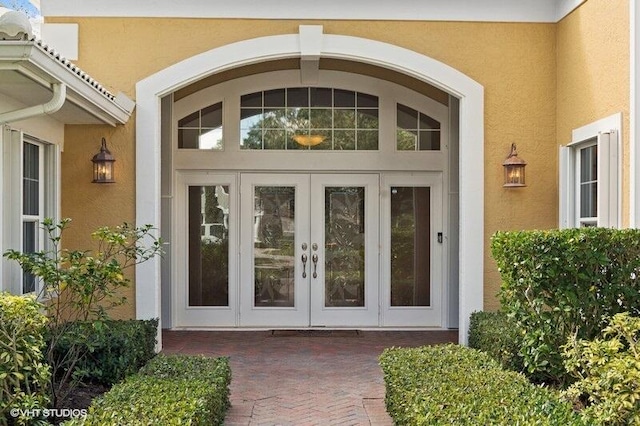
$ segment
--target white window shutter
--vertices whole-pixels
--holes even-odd
[[[575,208],[574,161],[573,150],[567,146],[560,146],[559,153],[559,226],[561,229],[575,227]]]
[[[2,171],[2,253],[8,249],[21,249],[22,231],[21,221],[22,205],[22,159],[21,155],[23,139],[23,133],[5,126],[3,131],[1,160],[3,164]],[[16,294],[21,294],[22,286],[22,273],[18,263],[2,259],[3,265],[2,270],[3,290]]]
[[[614,130],[607,132],[599,132],[598,137],[598,226],[617,228],[619,224],[619,159],[618,132]]]

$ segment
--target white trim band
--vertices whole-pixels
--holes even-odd
[[[352,0],[348,2],[341,0],[325,0],[321,2],[305,1],[293,4],[288,0],[265,0],[258,2],[247,0],[239,0],[231,2],[192,0],[182,0],[177,8],[174,0],[112,0],[108,2],[101,0],[57,0],[42,3],[42,14],[47,17],[61,16],[70,17],[151,17],[249,19],[319,19],[340,20],[463,21],[498,22],[535,22],[556,23],[585,0],[521,0],[515,1],[493,0],[395,0]]]

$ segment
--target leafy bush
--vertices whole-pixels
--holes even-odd
[[[597,338],[592,341],[578,340],[573,336],[564,348],[565,364],[568,371],[579,379],[566,391],[569,396],[578,399],[586,396],[590,405],[580,413],[586,421],[610,425],[640,424],[640,318],[631,316],[627,313],[614,315],[609,325],[603,331],[603,338]]]
[[[521,358],[518,353],[520,349],[520,335],[515,326],[514,321],[502,312],[473,312],[470,317],[469,336],[468,342],[469,347],[477,349],[487,353],[501,364],[506,369],[517,371],[523,371],[523,363]]]
[[[50,376],[49,368],[44,361],[44,354],[45,342],[44,335],[47,319],[41,312],[43,306],[36,301],[35,297],[25,296],[15,296],[5,293],[0,293],[0,425],[6,425],[12,417],[17,424],[26,424],[34,421],[34,418],[13,418],[10,414],[12,409],[25,410],[31,410],[47,408],[49,401],[47,390]]]
[[[7,250],[3,256],[19,263],[23,271],[41,279],[44,284],[40,296],[49,301],[45,306],[48,323],[48,343],[46,358],[52,372],[51,392],[55,408],[78,383],[73,379],[78,361],[85,356],[86,345],[82,344],[79,339],[68,339],[73,332],[73,321],[103,320],[108,318],[108,309],[125,303],[125,298],[119,295],[119,290],[130,285],[130,279],[126,276],[125,271],[162,253],[162,242],[154,236],[152,226],[133,227],[127,223],[112,228],[103,226],[91,234],[96,244],[96,251],[70,250],[63,249],[61,243],[63,234],[70,224],[71,219],[64,219],[58,223],[47,217],[42,223],[42,228],[49,241],[49,250],[23,253],[16,250]],[[69,345],[66,352],[59,351],[58,346],[63,339],[80,344]]]
[[[118,295],[118,289],[129,286],[131,280],[124,274],[125,270],[150,259],[162,253],[161,241],[152,235],[153,228],[149,225],[134,227],[126,223],[112,228],[103,226],[91,234],[97,246],[94,252],[79,250],[66,250],[61,247],[62,235],[71,223],[71,219],[64,219],[59,223],[54,223],[52,219],[43,219],[42,228],[50,243],[51,250],[25,253],[15,250],[7,250],[3,255],[9,259],[17,261],[24,271],[42,279],[44,283],[41,296],[52,301],[46,305],[48,318],[54,327],[58,327],[61,323],[77,320],[104,319],[109,308],[123,304],[126,300]]]
[[[543,231],[499,232],[492,237],[492,253],[502,276],[500,295],[503,310],[513,317],[523,337],[521,352],[526,367],[532,378],[563,383],[570,379],[565,370],[560,350],[569,336],[575,333],[579,339],[592,339],[605,327],[607,318],[621,312],[628,311],[635,315],[640,314],[640,229],[615,230],[602,228],[572,229]]]
[[[557,392],[531,384],[523,374],[501,369],[497,361],[481,351],[451,344],[418,348],[396,348],[386,349],[381,356],[380,363],[383,370],[386,387],[385,399],[387,410],[397,425],[422,425],[437,424],[480,425],[484,424],[499,425],[535,424],[548,425],[577,425],[582,424],[569,403],[561,400]]]
[[[229,386],[231,374],[227,358],[208,358],[201,356],[170,356],[158,355],[137,374],[116,385],[101,398],[94,401],[86,417],[74,419],[65,423],[66,426],[140,425],[222,425],[229,404]]]
[[[61,357],[75,347],[81,348],[83,356],[79,358],[75,366],[74,378],[84,383],[97,383],[107,385],[112,385],[122,380],[127,376],[135,373],[155,355],[155,349],[158,320],[115,320],[93,321],[79,321],[71,323],[65,328],[65,332],[58,341],[56,357]]]

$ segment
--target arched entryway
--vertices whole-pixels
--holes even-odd
[[[138,83],[137,94],[137,223],[156,223],[165,228],[174,224],[161,222],[162,203],[171,203],[171,194],[161,194],[161,148],[162,122],[160,103],[163,97],[207,76],[240,67],[267,61],[300,57],[303,79],[314,79],[314,61],[325,58],[354,61],[389,69],[427,83],[454,96],[459,102],[459,229],[458,269],[459,291],[457,304],[461,343],[466,341],[469,313],[482,309],[482,281],[483,237],[483,182],[483,100],[482,87],[459,72],[441,63],[414,52],[384,43],[352,37],[323,34],[319,27],[301,27],[300,34],[266,37],[241,42],[215,49],[184,61],[160,72]],[[139,318],[160,317],[162,309],[160,260],[138,266],[136,273],[136,311]],[[261,52],[258,58],[253,52]]]

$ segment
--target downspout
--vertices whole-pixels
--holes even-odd
[[[4,113],[0,113],[0,125],[6,124],[11,122],[18,121],[37,116],[52,114],[58,111],[64,105],[66,98],[66,85],[63,83],[53,83],[53,97],[46,103],[8,112]]]

